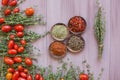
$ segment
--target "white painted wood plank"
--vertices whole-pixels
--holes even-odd
[[[83,36],[86,42],[86,45],[84,51],[79,54],[75,55],[69,54],[69,52],[65,59],[67,58],[67,57],[71,59],[72,62],[76,65],[80,65],[84,56],[85,56],[88,61],[90,64],[92,68],[91,69],[94,73],[96,78],[98,76],[98,72],[99,72],[101,67],[104,67],[105,70],[104,73],[102,80],[109,80],[109,55],[110,41],[108,41],[110,38],[110,17],[109,19],[110,15],[109,13],[110,9],[110,1],[107,1],[109,0],[103,2],[101,1],[103,6],[106,8],[104,9],[108,11],[106,12],[107,18],[107,25],[106,29],[107,29],[106,33],[105,44],[105,48],[103,56],[103,58],[102,62],[98,62],[97,59],[97,46],[96,41],[94,37],[94,29],[93,31],[94,20],[95,14],[97,10],[97,6],[96,5],[95,0],[87,1],[89,0],[83,0],[85,1],[79,0],[51,0],[47,1],[47,27],[50,31],[51,26],[58,22],[62,22],[66,24],[67,26],[69,18],[78,15],[84,17],[86,20],[88,25],[86,31],[82,36]],[[53,66],[57,66],[59,64],[53,59],[49,58],[50,60],[49,62],[53,64]],[[48,37],[48,38],[50,42],[46,43],[49,45],[53,40],[52,41],[51,37]]]
[[[111,53],[110,60],[110,80],[120,80],[120,63],[119,65],[120,59],[120,41],[119,43],[120,39],[120,26],[119,28],[120,22],[119,23],[120,19],[120,13],[119,15],[120,11],[120,10],[119,6],[120,8],[119,2],[120,4],[120,0],[111,0],[111,45],[110,52],[111,50],[110,55]]]

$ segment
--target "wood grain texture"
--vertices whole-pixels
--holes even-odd
[[[44,21],[48,23],[45,26],[43,25],[34,26],[33,28],[32,26],[28,29],[34,31],[40,34],[50,30],[53,25],[60,22],[60,23],[64,23],[67,25],[70,18],[74,16],[80,16],[84,17],[87,22],[87,28],[84,34],[82,34],[82,35],[86,42],[85,47],[85,49],[80,53],[75,55],[73,54],[67,53],[67,55],[63,60],[67,61],[67,58],[69,58],[76,66],[79,65],[81,66],[82,69],[81,63],[84,58],[86,58],[88,62],[91,66],[91,71],[93,71],[96,79],[102,67],[104,68],[104,72],[101,80],[120,80],[120,63],[119,65],[120,57],[119,59],[120,55],[120,41],[119,43],[120,37],[120,26],[119,28],[120,22],[120,4],[119,6],[120,0],[100,0],[101,3],[105,10],[106,22],[106,31],[104,43],[105,44],[104,48],[103,57],[101,61],[99,62],[97,59],[98,52],[97,49],[97,44],[94,35],[94,28],[93,30],[94,25],[94,21],[95,15],[97,11],[97,6],[95,0],[26,0],[26,2],[25,3],[20,5],[20,8],[24,10],[25,9],[28,7],[34,7],[35,9],[35,13],[38,14],[42,14],[44,17]],[[37,65],[48,66],[49,64],[53,66],[54,68],[53,70],[56,71],[56,67],[60,65],[58,61],[59,60],[54,59],[49,55],[48,48],[50,44],[50,43],[54,41],[49,34],[48,36],[33,43],[33,44],[41,50],[41,56],[39,56],[37,57],[38,61],[39,61]]]
[[[110,36],[111,34],[111,40],[110,38],[111,42],[110,40],[111,45],[109,46],[111,46],[110,51],[110,55],[111,53],[110,58],[110,80],[120,80],[120,63],[119,65],[120,59],[120,41],[119,43],[120,39],[120,35],[119,37],[120,33],[120,30],[119,32],[120,28],[119,26],[120,24],[119,20],[120,22],[120,10],[119,6],[120,8],[119,2],[120,4],[120,0],[111,0],[111,13],[110,11],[111,15],[111,31]]]
[[[80,16],[84,17],[87,22],[87,28],[85,32],[82,36],[83,36],[86,42],[85,49],[79,54],[74,55],[69,53],[67,55],[64,59],[65,61],[68,57],[75,65],[81,65],[82,67],[81,63],[84,57],[88,60],[88,62],[91,66],[91,72],[92,70],[95,75],[95,79],[96,77],[97,79],[98,73],[102,67],[104,68],[104,72],[103,75],[102,80],[109,80],[109,67],[110,59],[109,61],[110,51],[110,1],[108,0],[103,2],[102,5],[104,6],[106,13],[106,21],[107,19],[106,25],[106,29],[107,29],[105,37],[105,49],[103,53],[103,58],[101,62],[97,61],[97,46],[96,41],[94,35],[94,28],[93,30],[94,25],[94,21],[95,15],[97,11],[97,6],[95,0],[77,0],[51,0],[47,1],[47,29],[51,30],[50,29],[53,24],[60,22],[67,24],[66,25],[68,24],[68,20],[72,17],[77,15]],[[58,66],[58,63],[53,59],[49,58],[50,61],[48,62],[54,66]],[[50,38],[52,37],[48,37],[47,41],[48,40],[47,44],[49,47],[50,42],[54,41]]]

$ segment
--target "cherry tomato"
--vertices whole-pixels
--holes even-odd
[[[24,45],[22,46],[26,45],[26,40],[22,40],[20,41],[21,45]]]
[[[0,24],[4,23],[5,21],[5,19],[4,18],[0,18]]]
[[[25,52],[24,51],[24,47],[22,46],[18,48],[18,52],[21,53]]]
[[[27,80],[25,78],[19,77],[18,80]]]
[[[21,38],[24,36],[24,32],[17,32],[16,35]]]
[[[14,34],[10,34],[9,37],[10,39],[14,39],[15,37],[15,35]]]
[[[14,30],[18,32],[22,32],[24,30],[24,26],[20,24],[18,24],[14,26]]]
[[[17,1],[15,0],[11,0],[9,4],[9,6],[16,6],[17,5]]]
[[[6,75],[6,79],[9,80],[11,80],[13,75],[12,73],[7,73]]]
[[[4,15],[6,16],[11,14],[11,10],[10,9],[6,9],[5,11],[4,9]]]
[[[13,75],[12,80],[18,80],[20,73],[19,75],[19,71],[15,71]]]
[[[27,78],[27,74],[23,72],[20,72],[21,77],[23,78]]]
[[[40,80],[41,75],[40,74],[36,74],[35,76],[35,80]]]
[[[14,44],[14,49],[17,50],[18,50],[19,47],[18,44]]]
[[[19,13],[20,11],[20,9],[19,8],[15,8],[13,11],[13,13]]]
[[[12,55],[16,55],[17,54],[17,50],[13,49],[9,49],[11,50],[8,50],[8,54]]]
[[[34,9],[32,8],[27,8],[25,11],[26,15],[28,16],[32,16],[34,13]]]
[[[13,40],[9,40],[8,45],[8,49],[13,49],[14,45],[14,41]]]
[[[32,59],[30,58],[25,58],[25,64],[28,66],[32,66]]]
[[[86,74],[80,74],[80,80],[88,80],[88,75]]]
[[[13,68],[8,68],[7,72],[8,71],[10,73],[14,73],[15,71],[15,69]]]
[[[24,73],[28,74],[26,73],[28,73],[28,69],[24,69]]]
[[[4,6],[8,5],[9,0],[2,0],[2,5]]]
[[[32,76],[30,75],[28,75],[27,78],[27,80],[32,80]]]
[[[22,57],[18,56],[16,56],[13,58],[14,62],[19,63],[23,62],[22,61]]]
[[[41,76],[39,80],[43,80],[45,79]],[[63,78],[63,80],[64,80],[64,79]]]
[[[23,72],[24,71],[24,67],[21,65],[18,66],[18,71]]]
[[[9,57],[4,57],[4,62],[9,65],[13,65],[14,63],[13,59]]]
[[[1,29],[3,31],[1,32],[6,32],[7,33],[11,31],[12,29],[12,27],[8,25],[3,25]]]

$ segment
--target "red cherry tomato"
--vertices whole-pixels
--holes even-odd
[[[41,75],[40,74],[36,74],[35,76],[35,80],[40,80]]]
[[[16,55],[17,54],[17,50],[13,49],[9,49],[11,50],[8,50],[8,54],[12,55]]]
[[[10,39],[14,39],[15,37],[15,35],[14,34],[10,34],[9,37]]]
[[[15,71],[13,75],[12,80],[18,80],[19,76],[20,76],[19,71]]]
[[[4,9],[4,15],[6,16],[11,14],[11,10],[10,9],[6,9],[5,11]]]
[[[34,13],[34,9],[32,8],[27,8],[25,11],[26,15],[28,16],[32,16]]]
[[[15,71],[15,69],[13,68],[8,68],[7,72],[8,71],[10,73],[14,73]]]
[[[1,29],[3,31],[1,32],[6,32],[7,33],[11,31],[12,29],[12,27],[8,25],[3,25]]]
[[[9,65],[13,65],[14,63],[15,62],[11,59],[13,58],[8,57],[4,57],[4,62]]]
[[[5,21],[5,19],[4,18],[0,18],[0,24],[4,23]]]
[[[24,71],[24,67],[21,65],[18,66],[18,71],[23,72]]]
[[[22,40],[20,41],[21,45],[24,45],[22,46],[26,45],[26,40]]]
[[[17,32],[16,35],[21,38],[24,36],[24,32]]]
[[[25,64],[28,66],[32,66],[32,59],[30,58],[25,58]]]
[[[21,77],[23,78],[27,78],[27,74],[23,72],[20,72]]]
[[[8,49],[13,49],[14,45],[14,41],[12,40],[11,39],[8,43]]]
[[[32,76],[30,75],[28,75],[27,78],[27,80],[32,80]]]
[[[19,77],[18,80],[27,80],[25,78]]]
[[[14,74],[11,73],[7,73],[6,75],[6,79],[9,80],[11,80],[12,79],[12,75]]]
[[[87,74],[80,74],[80,80],[88,80],[89,79]]]
[[[9,2],[9,6],[16,6],[17,5],[17,1],[16,0],[12,0]]]
[[[17,50],[18,50],[19,47],[18,44],[14,44],[14,49]]]
[[[18,24],[14,26],[14,30],[18,32],[22,32],[24,30],[24,26],[20,24]]]
[[[43,78],[41,75],[40,80],[44,80],[44,76]]]
[[[21,53],[25,52],[24,51],[24,46],[23,48],[22,46],[18,48],[18,52]]]
[[[2,5],[4,6],[8,5],[9,0],[2,0]]]
[[[26,73],[28,73],[28,69],[24,69],[24,73],[28,74]]]
[[[18,56],[16,56],[13,58],[14,62],[19,63],[23,62],[22,61],[22,57]]]
[[[19,13],[20,11],[20,9],[19,8],[15,8],[13,11],[13,13]]]

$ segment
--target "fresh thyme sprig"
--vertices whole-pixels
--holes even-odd
[[[6,17],[5,19],[5,23],[9,25],[23,24],[25,26],[34,25],[42,23],[41,21],[42,17],[41,15],[37,16],[32,16],[30,17],[23,15],[23,12],[20,13],[12,14]]]

